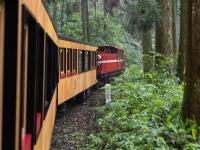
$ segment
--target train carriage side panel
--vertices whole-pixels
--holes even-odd
[[[95,52],[97,48],[93,46],[88,45],[70,41],[59,40],[59,46],[63,48],[67,49],[67,51],[72,50],[73,54],[69,58],[67,53],[66,59],[66,63],[63,64],[68,67],[66,67],[66,72],[67,76],[63,77],[60,76],[60,78],[58,86],[58,103],[59,105],[80,93],[86,90],[97,82],[96,79],[96,71],[94,67],[94,69],[88,68],[90,59],[89,55],[90,53],[88,52]],[[71,67],[72,66],[73,67],[69,68],[69,63]],[[60,68],[64,68],[61,65]],[[83,68],[85,69],[80,71],[80,69],[84,69]],[[74,52],[76,53],[74,56]]]
[[[22,69],[23,74],[22,77],[23,81],[22,84],[24,88],[22,95],[29,98],[22,98],[22,107],[23,111],[20,113],[22,114],[21,121],[25,123],[21,123],[21,148],[28,150],[33,148],[38,150],[42,149],[46,150],[49,149],[52,134],[56,111],[57,101],[57,84],[58,80],[57,73],[58,62],[57,37],[55,30],[45,9],[41,0],[31,1],[21,0],[19,4],[24,6],[25,12],[23,15],[23,19],[27,20],[27,24],[22,27],[24,33],[23,38],[24,47],[23,58],[22,57],[23,62]],[[26,75],[27,77],[27,83],[26,80]]]
[[[49,106],[49,111],[47,113],[45,118],[43,122],[43,126],[42,127],[39,135],[38,138],[37,142],[34,147],[35,150],[48,150],[50,148],[51,138],[53,130],[56,113],[57,101],[57,90],[55,90]]]

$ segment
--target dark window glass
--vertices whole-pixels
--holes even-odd
[[[73,75],[77,74],[77,50],[73,50]]]
[[[62,78],[66,76],[66,49],[61,48],[60,51],[60,77]]]
[[[96,69],[97,59],[97,52],[94,52],[94,66]]]
[[[100,47],[96,50],[99,52],[105,52],[105,51],[104,47]]]
[[[88,60],[88,55],[89,55],[88,51],[85,51],[85,71],[88,71],[89,70],[89,66],[88,63],[89,65]]]
[[[72,57],[72,49],[68,49],[67,52],[67,76],[71,76],[72,74],[72,60],[73,62]]]
[[[88,70],[91,70],[92,69],[91,64],[91,51],[88,51]]]
[[[82,64],[83,66],[82,62],[83,56],[82,57],[83,53],[80,49],[78,52],[78,73],[82,73],[83,71],[83,69]]]

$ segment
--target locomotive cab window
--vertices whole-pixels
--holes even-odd
[[[67,52],[67,75],[68,77],[72,75],[72,49],[68,49]]]
[[[122,51],[119,50],[118,53],[118,59],[122,59]]]
[[[108,48],[110,49],[110,53],[115,54],[119,53],[118,52],[118,49],[117,49],[113,47]]]
[[[101,53],[105,52],[105,51],[104,47],[100,47],[96,50]]]
[[[62,48],[60,50],[60,77],[62,78],[66,77],[66,49]]]

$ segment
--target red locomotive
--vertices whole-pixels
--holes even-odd
[[[98,52],[97,57],[98,57],[97,70],[97,78],[100,79],[105,79],[119,74],[125,70],[124,57],[124,53],[123,49],[114,47],[112,46],[100,46],[97,51]]]

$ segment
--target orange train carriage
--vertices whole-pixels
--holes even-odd
[[[74,97],[83,97],[88,90],[97,83],[97,72],[101,77],[112,74],[118,73],[124,70],[123,57],[123,50],[112,47],[107,47],[107,50],[115,51],[117,54],[110,54],[103,60],[99,60],[98,64],[106,61],[107,65],[114,65],[114,71],[112,67],[106,72],[99,71],[104,67],[97,65],[96,55],[97,57],[97,47],[90,44],[77,41],[69,38],[58,36],[47,13],[42,0],[0,0],[0,150],[16,150],[20,149],[25,150],[45,150],[49,149],[56,113],[57,106]],[[109,64],[112,61],[118,64]],[[105,46],[98,49],[105,49]]]
[[[12,150],[16,149],[29,150],[33,149],[44,150],[49,149],[56,112],[57,105],[59,105],[73,97],[80,95],[91,87],[96,84],[96,51],[97,47],[92,45],[57,36],[56,32],[44,6],[43,1],[39,0],[0,0],[0,65],[0,146],[0,150]]]

